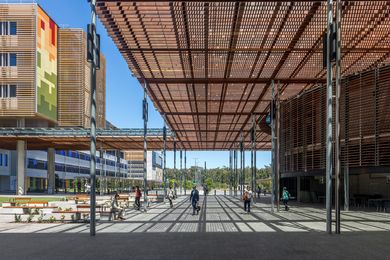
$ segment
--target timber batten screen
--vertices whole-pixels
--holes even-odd
[[[280,81],[282,92],[280,96],[282,100],[289,99],[304,90],[324,82],[326,71],[323,67],[322,54],[322,39],[326,26],[326,1],[129,1],[97,0],[97,13],[136,77],[141,81],[145,80],[148,84],[148,93],[159,112],[165,115],[168,124],[175,133],[183,149],[196,150],[229,150],[238,142],[240,130],[244,132],[246,149],[250,147],[251,116],[256,113],[258,122],[262,122],[268,112],[271,95],[271,80]],[[387,64],[389,60],[389,44],[387,39],[390,33],[390,1],[342,1],[342,33],[343,37],[342,56],[342,75],[346,76],[382,64]],[[256,137],[257,149],[270,149],[270,134],[260,128]]]
[[[382,167],[389,169],[390,163],[390,108],[389,104],[390,90],[390,66],[385,66],[344,78],[342,82],[340,101],[340,118],[341,168],[349,167],[352,171],[359,168],[372,169]],[[281,173],[286,177],[296,175],[317,175],[323,173],[325,169],[325,151],[326,143],[324,131],[326,124],[325,120],[326,86],[322,86],[306,91],[299,96],[286,101],[281,104],[281,147],[280,151],[281,165]]]

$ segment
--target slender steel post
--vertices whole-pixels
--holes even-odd
[[[341,1],[337,0],[336,5],[336,23],[337,27],[336,30],[337,34],[336,55],[336,119],[335,126],[336,130],[335,135],[335,186],[335,218],[336,222],[335,233],[340,235],[340,173],[341,169],[340,158],[340,106],[339,99],[340,101],[341,83]]]
[[[234,167],[233,174],[233,181],[234,187],[233,185],[234,196],[237,196],[237,150],[235,150],[237,149],[233,150],[233,169]]]
[[[90,165],[91,192],[90,197],[90,236],[95,236],[96,234],[96,176],[96,69],[97,59],[96,48],[97,44],[96,27],[96,0],[90,0],[91,13],[92,41],[91,78],[91,82],[90,103],[90,125],[91,129],[90,138],[90,158],[91,156]]]
[[[100,195],[102,196],[104,195],[104,191],[103,189],[104,185],[103,180],[103,151],[101,147],[99,154],[100,162],[100,172],[99,177],[100,181],[99,183]]]
[[[280,99],[280,81],[278,81],[277,87],[276,108],[276,127],[275,125],[276,131],[276,141],[275,158],[276,164],[275,162],[276,182],[276,199],[277,211],[280,211],[280,160],[280,128]]]
[[[204,172],[202,178],[201,176],[202,184],[203,186],[204,182],[203,182],[207,172],[207,168],[206,161],[204,163]]]
[[[143,107],[143,111],[144,131],[144,159],[143,163],[144,169],[143,168],[144,188],[144,206],[146,209],[148,197],[147,199],[148,192],[147,173],[147,132],[148,112],[147,93],[147,83],[144,79],[144,92]]]
[[[253,133],[254,139],[253,143],[254,155],[254,188],[256,187],[257,181],[257,166],[256,159],[257,161],[256,155],[257,151],[256,150],[256,131],[257,125],[256,121],[256,117],[254,114],[254,124]]]
[[[164,191],[164,201],[167,195],[167,182],[166,165],[166,126],[165,121],[164,119],[163,134],[163,143],[164,141],[163,148],[163,173]]]
[[[241,135],[240,142],[240,170],[241,168],[240,173],[240,194],[242,197],[243,193],[243,170],[244,172],[243,163],[243,132],[241,131],[240,137]]]
[[[242,175],[242,191],[244,190],[245,186],[246,179],[245,174],[245,166],[246,168],[245,161],[245,145],[243,140],[242,160],[242,170],[243,168]]]
[[[345,193],[344,202],[344,211],[349,211],[349,168],[348,163],[344,168],[344,195]]]
[[[186,195],[186,182],[187,168],[186,166],[187,162],[186,149],[184,152],[184,195]]]
[[[177,193],[176,187],[177,187],[176,183],[177,179],[176,166],[176,134],[174,137],[174,180],[175,178],[174,185],[174,193],[176,197]]]
[[[179,173],[180,177],[180,194],[182,195],[183,179],[182,164],[182,150],[180,150],[180,175]]]
[[[255,120],[255,115],[252,115],[252,122],[251,141],[252,146],[251,153],[251,160],[252,178],[252,184],[251,184],[253,193],[254,192],[256,192],[256,176],[255,161],[255,127],[256,129]]]
[[[271,211],[274,212],[275,194],[276,191],[275,186],[276,188],[275,179],[275,158],[275,150],[276,146],[275,139],[276,139],[275,134],[275,120],[274,109],[275,99],[274,82],[273,79],[271,83],[272,85],[272,93],[271,112],[271,119],[272,139],[272,151],[271,155],[272,159],[272,183],[271,202]]]
[[[333,51],[331,47],[332,36],[333,16],[333,0],[327,0],[327,50],[326,54],[327,66],[327,98],[326,102],[327,108],[326,135],[326,213],[326,232],[330,234],[332,233],[332,178],[333,164],[332,141],[333,141],[332,124],[333,119],[332,112],[332,93],[333,89],[332,82],[332,75],[331,52]]]
[[[229,150],[229,196],[232,196],[233,177],[233,167],[232,163],[233,165],[232,159],[233,161],[232,154],[232,150]]]

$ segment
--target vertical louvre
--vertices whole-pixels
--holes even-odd
[[[86,33],[80,29],[60,29],[59,36],[59,126],[68,127],[83,127],[85,128],[90,126],[90,73],[90,63],[87,62],[86,55]],[[98,128],[105,128],[105,58],[101,54],[101,68],[97,72],[97,102],[96,119]]]
[[[16,98],[8,98],[0,99],[0,116],[5,117],[31,117],[35,116],[35,102],[36,54],[36,43],[35,39],[36,33],[36,10],[37,6],[33,4],[22,4],[14,5],[0,4],[0,21],[11,21],[17,23],[17,35],[4,35],[0,36],[0,52],[9,52],[16,53],[17,57],[17,67],[0,67],[0,85],[6,84],[17,85],[17,89]]]
[[[390,107],[387,102],[390,95],[390,66],[383,67],[353,75],[343,79],[340,101],[340,117],[341,167],[365,167],[386,166],[390,165]],[[326,119],[326,85],[309,90],[294,98],[281,102],[281,159],[281,173],[324,171],[325,167],[325,154],[326,144],[325,139]]]

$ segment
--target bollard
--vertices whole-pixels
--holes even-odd
[[[216,195],[216,190],[214,190],[214,195]]]
[[[226,197],[226,190],[224,190],[224,194]]]

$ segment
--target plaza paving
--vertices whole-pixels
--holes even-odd
[[[174,201],[174,206],[171,210],[168,204],[160,203],[151,205],[147,212],[141,212],[133,209],[126,210],[125,221],[98,221],[97,226],[97,233],[132,233],[189,232],[325,232],[325,208],[304,206],[305,204],[292,205],[290,211],[271,212],[269,198],[262,198],[252,206],[251,214],[247,214],[242,210],[243,203],[236,197],[219,195],[215,196],[210,195],[206,198],[201,195],[200,204],[202,209],[198,215],[192,215],[192,208],[187,197],[183,196]],[[390,214],[378,212],[350,211],[342,212],[341,221],[341,232],[357,232],[390,231]],[[47,223],[43,224],[21,223],[8,223],[2,222],[0,226],[0,233],[89,233],[89,225],[84,223],[75,223],[67,224],[57,223],[53,224]]]
[[[89,237],[89,225],[80,223],[70,224],[46,224],[0,223],[1,259],[68,259],[76,257],[84,259],[175,259],[179,258],[190,259],[266,259],[386,259],[390,253],[390,213],[356,211],[342,212],[342,235],[330,235],[325,233],[325,209],[320,207],[310,207],[304,204],[292,205],[291,211],[270,212],[269,197],[262,199],[254,205],[250,214],[245,214],[240,200],[233,197],[220,195],[216,196],[201,197],[202,210],[199,215],[192,216],[191,206],[187,197],[180,197],[175,201],[172,210],[167,203],[153,204],[146,213],[128,209],[124,221],[100,221],[97,225],[97,237]]]

